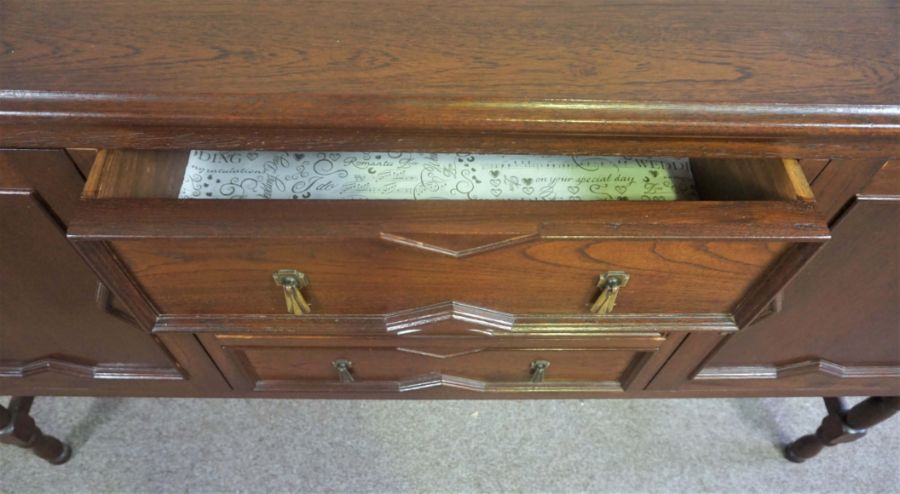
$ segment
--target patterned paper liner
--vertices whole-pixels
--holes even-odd
[[[697,197],[688,159],[659,157],[647,158],[635,157],[507,155],[480,154],[355,152],[302,152],[212,151],[196,150],[191,152],[179,197],[186,199],[317,199],[447,200],[693,200]]]

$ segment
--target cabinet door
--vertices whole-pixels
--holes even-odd
[[[91,393],[151,394],[186,388],[218,376],[211,364],[201,365],[205,355],[192,335],[177,336],[164,343],[130,321],[130,317],[108,293],[66,240],[65,228],[78,202],[84,179],[64,151],[0,151],[0,332],[0,394],[68,394]]]
[[[701,393],[716,393],[851,394],[900,394],[900,255],[900,162],[887,162],[869,183],[840,214],[841,205],[832,205],[824,212],[839,215],[833,225],[833,238],[784,291],[779,304],[749,327],[725,340],[716,353],[698,370],[704,354],[703,346],[710,350],[719,343],[718,339],[703,335],[691,336],[683,348],[695,351],[695,360],[673,358],[652,386],[657,390],[665,387]],[[820,183],[838,195],[867,171],[852,163],[828,164],[829,181]],[[845,181],[838,180],[836,173],[846,177]]]

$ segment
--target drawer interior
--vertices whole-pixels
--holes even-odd
[[[467,155],[482,157],[496,167],[492,169],[485,165],[482,179],[476,179],[486,187],[491,188],[486,182],[495,181],[498,189],[509,190],[526,187],[522,181],[541,180],[541,174],[551,175],[557,180],[571,180],[573,192],[592,179],[610,193],[575,196],[579,199],[616,200],[626,189],[615,181],[653,181],[627,198],[632,199],[656,200],[759,201],[813,201],[813,195],[797,161],[788,159],[723,159],[701,158],[681,159],[690,169],[688,176],[665,179],[665,166],[673,163],[673,158],[636,158],[622,162],[636,166],[646,166],[635,171],[623,165],[616,176],[613,172],[620,168],[614,157],[594,157],[595,160],[608,160],[591,166],[572,166],[573,171],[560,171],[554,167],[567,160],[581,160],[589,162],[591,158],[560,156],[506,156],[506,162],[492,155]],[[234,158],[235,152],[219,152],[221,159],[207,158],[211,151],[152,151],[106,150],[99,153],[84,192],[84,198],[157,198],[178,199],[183,187],[189,162],[200,153],[211,162],[205,170],[221,175],[208,175],[209,183],[198,183],[198,188],[209,190],[226,186],[233,192],[236,186],[228,184],[230,176],[237,185],[243,175],[228,172],[251,171],[255,177],[271,176],[273,181],[286,177],[296,179],[314,167],[314,152],[268,154],[269,159],[257,158],[252,163],[244,157]],[[355,178],[357,182],[390,175],[392,168],[405,166],[398,161],[385,164],[383,159]],[[516,185],[511,184],[502,167],[510,162],[530,160],[529,177],[515,177]],[[692,193],[671,192],[658,196],[653,190],[663,188],[663,183],[671,184],[672,180],[691,180]],[[346,169],[357,169],[336,159],[323,166],[324,174],[347,176]],[[317,186],[296,189],[300,193],[284,197],[302,199],[305,192],[326,186],[322,180]],[[441,158],[449,162],[444,165],[447,174],[462,174],[448,158]],[[254,190],[272,189],[261,180],[254,180]],[[248,193],[228,197],[255,198],[262,195]],[[324,175],[316,175],[301,183],[315,182]],[[214,194],[196,194],[200,199]],[[459,167],[468,165],[461,157]],[[304,156],[302,162],[291,156]],[[414,156],[452,156],[419,154]],[[578,176],[564,176],[575,172]],[[381,156],[377,153],[359,153]],[[283,154],[283,163],[277,159]],[[492,199],[490,193],[483,198]]]

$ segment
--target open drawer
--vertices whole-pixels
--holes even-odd
[[[733,330],[750,322],[829,235],[827,226],[815,211],[813,196],[796,161],[771,159],[690,159],[699,200],[679,201],[201,200],[179,199],[189,152],[100,151],[84,192],[81,209],[68,234],[100,275],[149,328],[190,331],[226,325],[248,329],[279,326],[327,330],[439,331],[443,320],[462,320],[474,331],[488,332],[592,329],[633,324],[667,330],[707,328],[719,331]]]

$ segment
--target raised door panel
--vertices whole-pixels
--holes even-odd
[[[82,187],[82,179],[67,155],[61,151],[0,151],[0,278],[4,286],[0,293],[0,391],[5,392],[65,392],[97,387],[127,392],[126,382],[133,388],[141,387],[135,381],[177,384],[185,382],[186,374],[156,337],[137,327],[98,281],[65,238],[65,226]]]
[[[883,166],[873,180],[834,224],[833,238],[785,290],[779,307],[745,330],[730,337],[696,375],[680,388],[693,390],[754,388],[761,390],[814,389],[863,394],[900,394],[900,265],[900,162],[889,162]],[[694,339],[711,347],[718,343],[709,336],[688,339],[686,349]],[[854,168],[848,166],[845,173],[853,173]]]

